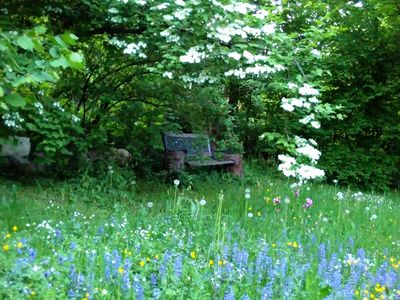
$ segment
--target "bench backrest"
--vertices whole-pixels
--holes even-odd
[[[189,134],[167,133],[163,133],[163,138],[164,146],[166,151],[185,151],[187,156],[213,156],[212,152],[209,138],[207,135],[199,134]]]

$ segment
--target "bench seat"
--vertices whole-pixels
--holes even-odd
[[[206,159],[208,160],[203,160],[185,161],[185,163],[192,167],[212,166],[225,165],[234,165],[235,163],[235,161],[231,160],[220,160]]]

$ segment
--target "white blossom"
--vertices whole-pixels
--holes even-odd
[[[191,47],[185,55],[181,56],[180,57],[180,61],[184,63],[198,63],[203,59],[207,56],[206,55],[204,52],[200,52],[198,48],[199,47]]]
[[[163,73],[162,76],[167,78],[172,79],[173,77],[173,73],[168,71],[167,71]]]
[[[276,24],[272,23],[271,24],[267,24],[262,27],[262,29],[261,29],[264,34],[269,35],[275,33],[275,30]]]
[[[299,93],[304,96],[312,96],[317,95],[319,94],[318,90],[317,90],[309,85],[308,84],[304,84],[303,86],[299,88]]]
[[[322,126],[321,125],[319,121],[313,121],[310,123],[313,128],[318,129]]]
[[[189,16],[192,11],[192,9],[186,8],[187,9],[182,9],[178,10],[174,13],[174,17],[178,19],[179,20],[183,20],[188,16]]]
[[[296,151],[301,154],[305,156],[310,158],[311,160],[315,162],[315,161],[319,160],[321,153],[319,150],[308,144],[304,146],[297,148]]]
[[[239,59],[240,61],[241,55],[239,53],[235,52],[232,52],[228,54],[228,57],[233,58],[233,59],[238,61]]]
[[[312,54],[317,57],[321,57],[321,52],[320,51],[316,49],[312,49],[311,51],[311,55]]]

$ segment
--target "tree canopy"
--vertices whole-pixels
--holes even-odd
[[[24,134],[31,137],[37,150],[47,153],[45,163],[66,166],[74,155],[87,149],[103,149],[112,145],[125,147],[132,153],[138,172],[151,172],[161,167],[158,163],[162,154],[161,131],[206,132],[212,136],[217,147],[245,152],[248,156],[260,156],[277,161],[285,175],[295,177],[302,181],[323,176],[352,184],[380,187],[394,185],[399,161],[399,42],[399,5],[394,1],[269,1],[262,4],[255,1],[148,1],[140,0],[78,1],[7,1],[0,7],[0,63],[2,67],[0,82],[0,107],[4,126],[0,128],[2,137]],[[320,158],[324,172],[315,166]]]

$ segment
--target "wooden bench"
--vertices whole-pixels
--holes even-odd
[[[184,170],[186,164],[187,165],[192,168],[201,167],[227,166],[228,171],[240,176],[243,176],[243,171],[241,155],[237,154],[223,154],[221,160],[216,159],[210,143],[210,138],[206,135],[201,134],[167,133],[163,133],[163,140],[168,166],[170,170],[179,171]]]

